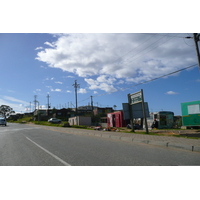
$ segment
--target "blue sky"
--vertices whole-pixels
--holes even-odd
[[[94,105],[102,107],[116,105],[118,109],[122,109],[122,103],[127,103],[127,94],[136,92],[143,89],[145,101],[148,102],[150,111],[154,112],[163,110],[172,111],[177,115],[181,115],[181,103],[200,99],[199,87],[200,85],[200,73],[197,64],[197,58],[193,39],[184,39],[188,36],[193,36],[192,33],[159,33],[155,34],[147,33],[121,33],[117,34],[113,33],[96,33],[90,34],[86,33],[68,34],[24,33],[0,33],[0,67],[1,71],[0,88],[0,105],[8,105],[13,108],[16,112],[26,112],[30,110],[30,101],[33,109],[34,94],[42,107],[46,109],[47,103],[47,94],[50,94],[50,99],[51,107],[61,108],[75,106],[75,94],[73,85],[75,80],[81,85],[78,91],[78,106],[88,105],[90,102],[90,96],[93,96]],[[145,84],[135,85],[170,73],[196,64],[196,66],[180,72]]]

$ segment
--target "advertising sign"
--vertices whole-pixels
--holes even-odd
[[[134,104],[141,102],[142,102],[142,94],[140,90],[139,92],[131,94],[130,95],[130,103],[131,105]]]

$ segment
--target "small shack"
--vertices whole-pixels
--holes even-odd
[[[173,127],[174,125],[174,113],[170,111],[159,111],[161,112],[154,113],[153,118],[154,120],[155,118],[158,122],[158,128],[161,129],[169,129]]]
[[[69,121],[70,126],[75,125],[82,125],[91,126],[91,117],[79,116],[75,116],[77,117],[73,117],[69,118],[68,123]]]
[[[117,112],[109,113],[107,115],[107,123],[108,127],[126,127],[127,125],[126,121],[124,120],[123,111],[115,111]]]
[[[200,125],[200,101],[191,101],[193,102],[189,102],[181,103],[182,115],[182,125],[188,127],[199,127]]]

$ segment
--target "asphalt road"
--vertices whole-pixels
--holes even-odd
[[[41,126],[31,126],[20,124],[16,124],[8,123],[8,127],[0,126],[0,165],[3,166],[78,166],[179,166],[200,165],[200,152],[193,152],[181,149],[177,149],[161,147],[133,142],[129,142],[107,139],[109,138],[102,138],[86,135],[64,133],[62,128],[60,130],[48,130]],[[48,129],[52,129],[49,126]]]

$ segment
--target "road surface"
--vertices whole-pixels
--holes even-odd
[[[76,134],[76,129],[74,129],[74,134],[70,133],[66,133],[67,128],[62,128],[54,130],[52,127],[45,128],[44,126],[33,126],[20,124],[8,123],[8,127],[0,126],[0,166],[80,166],[189,166],[200,165],[200,152],[193,152],[181,149],[162,147],[134,142],[130,142],[114,140],[86,135]]]

